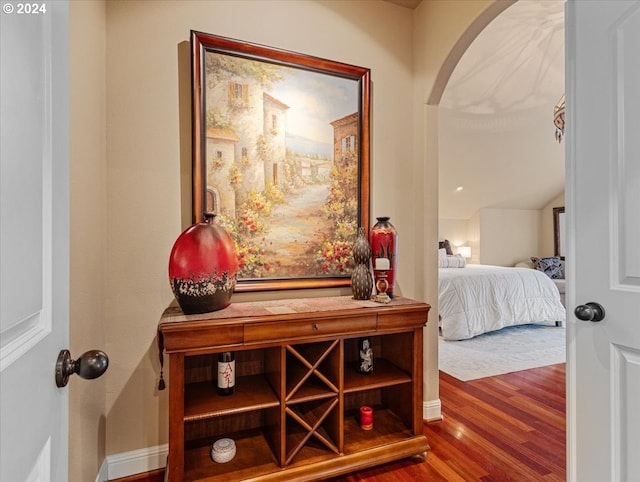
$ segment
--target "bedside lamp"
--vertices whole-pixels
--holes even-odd
[[[471,257],[471,250],[470,246],[461,246],[457,248],[457,253],[461,255],[466,259],[472,258]]]

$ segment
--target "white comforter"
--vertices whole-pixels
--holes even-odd
[[[466,265],[466,268],[439,268],[439,294],[438,303],[442,336],[446,340],[458,340],[471,338],[477,335],[509,326],[533,323],[554,323],[558,321],[565,322],[565,309],[561,303],[559,291],[551,279],[541,271],[527,268],[517,268],[482,265]]]

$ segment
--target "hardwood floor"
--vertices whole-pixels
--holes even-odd
[[[440,371],[440,396],[444,421],[425,424],[425,430],[431,449],[425,462],[418,463],[403,461],[349,475],[339,480],[343,482],[364,481],[370,482],[439,481],[566,481],[565,394],[565,363],[466,382],[462,382]]]
[[[565,400],[565,364],[560,364],[466,382],[462,382],[440,371],[440,396],[444,417],[442,421],[425,424],[423,428],[432,448],[425,461],[404,460],[351,474],[333,482],[351,482],[478,481],[487,482],[510,481],[566,481]],[[126,481],[162,481],[159,473],[150,478],[127,478]]]

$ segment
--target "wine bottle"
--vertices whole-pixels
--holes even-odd
[[[358,340],[359,361],[358,364],[358,372],[362,374],[369,374],[373,373],[373,361],[374,357],[373,352],[370,341],[368,337],[363,337]]]
[[[233,394],[235,390],[235,357],[233,352],[222,352],[218,354],[217,369],[217,393],[224,396]]]

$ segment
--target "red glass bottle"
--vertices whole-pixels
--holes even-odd
[[[398,237],[397,232],[393,225],[389,222],[390,217],[377,217],[377,222],[372,228],[370,232],[370,244],[372,252],[372,260],[377,291],[380,295],[382,289],[392,299],[394,295],[394,288],[396,276],[397,262],[397,243]]]
[[[169,263],[169,276],[172,290],[184,314],[204,313],[223,309],[229,305],[236,282],[238,270],[238,260],[233,239],[224,228],[215,222],[215,213],[205,213],[205,221],[194,224],[185,230],[177,239],[171,251]]]

